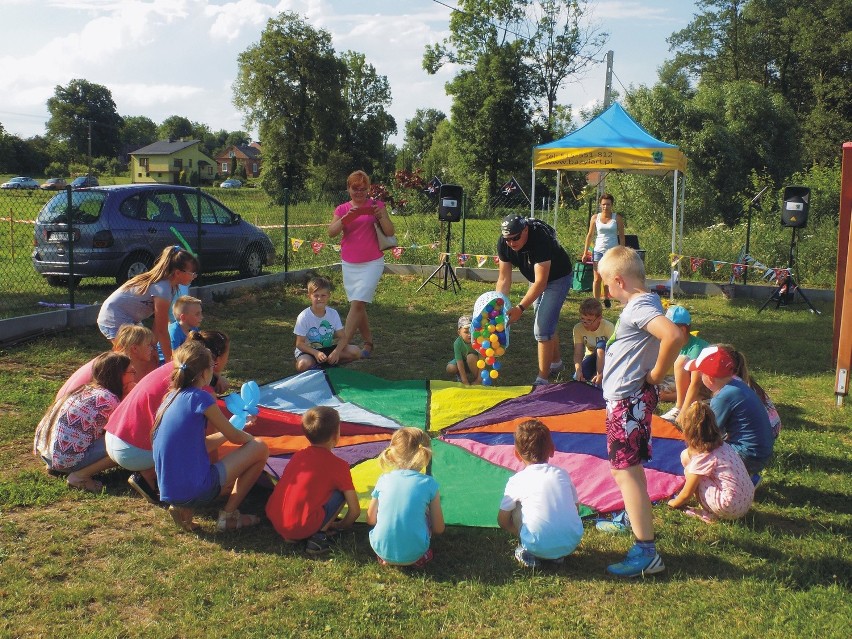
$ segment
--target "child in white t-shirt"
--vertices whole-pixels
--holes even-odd
[[[327,278],[315,277],[308,282],[308,295],[311,303],[310,307],[302,311],[297,318],[294,328],[296,337],[295,364],[298,373],[321,366],[334,366],[338,364],[351,362],[360,358],[360,349],[353,345],[342,346],[335,343],[344,336],[343,325],[337,311],[328,306],[331,292],[331,283]]]
[[[515,455],[526,467],[508,480],[497,518],[499,526],[511,533],[519,536],[520,542],[515,551],[515,558],[525,567],[539,567],[542,561],[560,562],[576,548],[582,538],[583,528],[577,509],[578,495],[570,476],[565,470],[547,463],[555,451],[550,431],[542,422],[532,419],[519,424],[514,433],[515,445]]]

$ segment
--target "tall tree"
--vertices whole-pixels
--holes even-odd
[[[158,127],[158,136],[160,140],[178,140],[186,138],[192,138],[194,135],[194,125],[188,118],[176,115],[172,115],[165,119]]]
[[[392,103],[390,86],[386,77],[378,74],[372,64],[367,63],[364,54],[348,51],[340,57],[346,69],[346,76],[343,88],[343,93],[347,109],[347,120],[343,140],[343,148],[348,149],[353,161],[352,168],[362,168],[371,173],[376,166],[381,164],[384,148],[390,135],[397,132],[396,122],[387,110]]]
[[[407,165],[402,167],[408,170],[412,169],[415,164],[421,165],[422,160],[432,144],[432,139],[439,124],[446,119],[446,115],[440,110],[430,108],[428,109],[417,109],[413,118],[406,121],[404,142],[402,154]]]
[[[238,61],[238,76],[233,86],[235,106],[245,112],[247,127],[257,126],[264,145],[262,185],[277,200],[282,201],[286,187],[298,192],[306,185],[309,163],[322,164],[341,131],[341,114],[347,112],[342,92],[346,68],[333,49],[328,31],[314,29],[293,12],[285,12],[268,21],[259,41],[240,54]]]
[[[48,99],[47,107],[51,117],[47,123],[47,134],[48,138],[65,142],[73,155],[80,160],[88,154],[90,131],[92,157],[116,157],[120,147],[120,137],[123,120],[118,113],[110,91],[106,87],[80,79],[74,79],[65,87],[55,86],[54,96]]]
[[[122,153],[129,153],[157,141],[157,126],[150,118],[143,116],[124,116],[121,134]]]

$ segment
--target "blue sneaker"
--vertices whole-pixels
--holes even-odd
[[[596,520],[596,529],[603,532],[614,534],[630,532],[630,523],[629,518],[625,510],[613,516],[612,519],[601,518]]]
[[[607,570],[610,574],[621,577],[634,577],[655,574],[663,571],[665,567],[660,555],[656,552],[652,555],[645,554],[638,545],[634,545],[628,552],[625,558],[621,562],[609,565]]]
[[[525,549],[522,545],[518,545],[514,553],[517,561],[527,568],[538,568],[541,564],[540,560],[534,555]]]

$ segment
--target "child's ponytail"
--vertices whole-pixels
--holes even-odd
[[[414,470],[419,471],[429,464],[432,457],[431,440],[425,432],[416,428],[407,427],[400,429],[393,434],[390,444],[379,456],[379,463],[384,470],[397,469]]]
[[[162,419],[164,413],[172,403],[179,392],[193,385],[199,376],[213,366],[213,357],[208,348],[198,341],[187,341],[174,351],[173,356],[174,367],[170,379],[170,391],[158,410],[151,432],[152,439]]]

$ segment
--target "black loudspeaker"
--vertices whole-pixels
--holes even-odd
[[[782,227],[802,228],[806,226],[808,218],[810,193],[810,188],[801,186],[789,186],[784,189],[782,210],[781,213],[781,223]]]
[[[438,212],[440,221],[457,222],[461,219],[463,188],[458,185],[445,184],[440,186],[439,197],[439,210]]]

